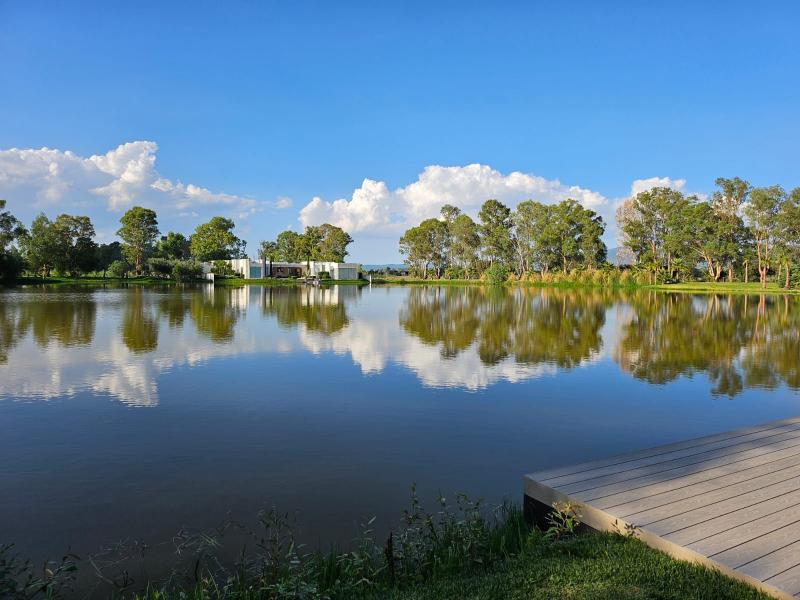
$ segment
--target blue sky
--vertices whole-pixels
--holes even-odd
[[[797,41],[800,2],[715,2],[325,3],[207,2],[65,3],[0,1],[0,195],[25,222],[41,211],[91,214],[102,238],[111,239],[121,212],[133,202],[155,207],[163,228],[189,231],[213,214],[232,215],[250,250],[283,229],[326,220],[339,222],[354,233],[353,259],[365,262],[396,261],[398,233],[450,200],[473,213],[488,194],[512,204],[529,196],[549,202],[573,195],[611,220],[615,202],[654,180],[692,192],[710,193],[715,177],[739,175],[758,185],[800,186],[800,45]]]

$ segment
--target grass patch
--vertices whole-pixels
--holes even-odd
[[[791,288],[787,289],[774,282],[768,282],[765,288],[762,288],[759,282],[686,282],[680,283],[640,286],[645,289],[652,289],[676,292],[705,293],[744,294],[800,294],[800,289]]]
[[[106,554],[84,559],[70,555],[43,567],[15,558],[10,546],[0,546],[0,598],[55,598],[75,596],[80,570],[94,580],[92,596],[146,600],[432,600],[450,598],[481,600],[508,599],[705,599],[764,600],[768,597],[747,585],[700,566],[674,560],[631,537],[595,532],[575,534],[575,528],[553,517],[546,533],[527,526],[517,505],[505,505],[489,510],[459,494],[451,504],[441,497],[436,512],[425,512],[413,490],[410,505],[397,527],[379,541],[372,528],[374,519],[366,523],[350,548],[307,552],[295,543],[289,518],[273,509],[260,512],[258,528],[246,531],[229,521],[213,531],[190,535],[184,529],[173,537],[175,566],[158,581],[149,577],[145,568],[137,569],[136,561],[141,561],[149,546],[138,542],[127,549],[118,544]],[[222,559],[225,537],[231,530],[250,539],[234,559]]]
[[[675,560],[635,539],[608,533],[590,532],[550,544],[539,534],[532,534],[531,544],[521,555],[483,573],[441,579],[407,590],[397,590],[385,596],[389,600],[436,600],[444,598],[456,598],[466,600],[493,600],[499,598],[514,600],[545,600],[556,599],[583,600],[696,599],[767,600],[768,596],[743,583],[701,566]]]

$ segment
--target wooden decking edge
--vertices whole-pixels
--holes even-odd
[[[690,549],[671,542],[643,528],[636,527],[635,523],[629,523],[602,510],[568,496],[533,479],[529,474],[523,477],[524,485],[524,494],[548,506],[552,506],[555,502],[570,502],[577,506],[581,517],[581,522],[593,529],[633,535],[649,546],[665,553],[677,559],[702,565],[732,578],[743,582],[772,596],[781,600],[797,600],[793,596],[764,582],[737,571],[700,554]]]

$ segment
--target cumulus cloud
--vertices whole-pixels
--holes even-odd
[[[656,187],[665,187],[680,191],[685,193],[686,181],[685,179],[673,179],[669,177],[650,177],[652,178],[634,180],[631,186],[630,196],[632,197],[642,192],[647,191]]]
[[[555,203],[572,197],[587,207],[597,210],[607,205],[608,201],[601,193],[574,185],[565,185],[559,181],[517,171],[504,174],[486,165],[471,164],[464,166],[427,166],[416,181],[406,186],[391,190],[385,182],[367,179],[352,193],[351,197],[328,201],[316,196],[300,211],[300,220],[303,226],[328,222],[338,225],[351,232],[395,233],[426,218],[438,215],[441,206],[448,203],[456,205],[469,214],[476,214],[481,204],[489,198],[495,198],[513,207],[520,201],[530,198],[547,203]]]
[[[30,202],[40,210],[56,205],[60,208],[86,206],[98,203],[110,212],[122,212],[136,203],[163,210],[173,210],[179,213],[189,213],[194,209],[205,206],[227,206],[244,217],[271,203],[232,194],[215,192],[195,184],[173,181],[162,176],[156,168],[157,143],[151,141],[136,141],[122,144],[104,154],[82,157],[68,150],[64,151],[49,148],[0,150],[0,197],[17,198]]]

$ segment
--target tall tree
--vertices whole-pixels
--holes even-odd
[[[687,208],[688,202],[681,192],[665,187],[656,187],[640,193],[635,196],[622,224],[625,242],[636,257],[638,264],[648,269],[651,274],[651,282],[655,283],[660,273],[666,273],[668,277],[672,276],[676,245],[673,241],[676,230],[681,227],[681,216]]]
[[[479,212],[481,241],[483,254],[490,264],[500,264],[506,266],[512,263],[513,256],[512,221],[510,208],[495,199],[490,199],[483,204]]]
[[[269,261],[269,269],[268,271],[271,277],[273,272],[273,262],[278,259],[278,244],[274,241],[261,241],[259,248],[259,258],[263,261]]]
[[[108,270],[112,263],[123,260],[122,248],[120,243],[116,241],[106,244],[100,244],[97,249],[97,269],[103,272],[103,277],[105,277]]]
[[[749,195],[749,200],[744,209],[748,224],[754,238],[757,258],[757,264],[760,282],[762,288],[766,286],[766,279],[775,248],[775,238],[778,233],[779,215],[782,205],[786,198],[786,192],[778,185],[769,187],[753,189]]]
[[[53,230],[57,251],[55,257],[55,266],[59,272],[66,273],[75,276],[94,270],[96,266],[97,246],[94,240],[95,231],[89,216],[75,216],[64,214],[58,216],[51,226]]]
[[[317,247],[317,260],[336,262],[343,262],[348,253],[347,246],[353,242],[352,237],[340,227],[326,223],[318,227],[318,231],[320,236]]]
[[[242,258],[246,256],[245,251],[246,242],[237,237],[233,232],[235,225],[232,220],[224,217],[214,216],[207,223],[199,224],[190,239],[190,250],[193,257],[202,262]]]
[[[287,230],[280,233],[277,237],[278,256],[281,261],[290,262],[299,262],[302,258],[302,254],[300,246],[301,235],[291,230]]]
[[[778,227],[777,240],[787,258],[785,286],[790,287],[790,265],[800,266],[800,187],[796,187],[788,196],[782,204],[778,216],[777,223]]]
[[[22,240],[26,234],[26,230],[20,221],[13,216],[10,211],[4,210],[6,206],[6,200],[0,198],[0,280],[10,280],[16,278],[22,267],[22,261],[20,256],[14,245],[18,240]]]
[[[418,225],[406,231],[400,240],[400,253],[407,257],[406,262],[418,273],[427,278],[428,267],[435,269],[436,277],[440,277],[446,264],[447,252],[447,226],[443,221],[433,218],[425,220]]]
[[[56,256],[59,251],[59,241],[50,221],[45,214],[41,213],[34,218],[27,236],[21,241],[29,267],[32,272],[40,276],[49,277],[56,264]]]
[[[459,214],[448,227],[449,239],[448,257],[450,262],[464,270],[464,275],[468,277],[477,275],[477,268],[478,253],[480,249],[480,238],[477,224],[467,214]]]
[[[154,254],[159,258],[175,260],[187,260],[190,256],[190,245],[189,241],[183,234],[170,231],[166,236],[162,236],[156,245]]]
[[[136,274],[141,276],[146,258],[152,253],[153,245],[159,234],[157,216],[153,210],[136,206],[127,211],[120,220],[121,226],[117,233],[123,242],[123,253],[126,259],[133,267]]]
[[[740,214],[741,209],[747,201],[751,188],[748,182],[738,177],[732,178],[717,178],[715,182],[719,189],[712,195],[711,204],[717,217],[720,221],[717,227],[724,251],[724,259],[728,272],[728,279],[732,281],[733,277],[734,266],[740,257],[741,243],[744,227]]]

